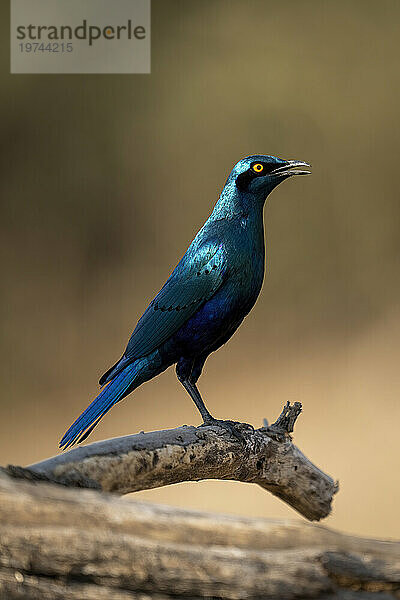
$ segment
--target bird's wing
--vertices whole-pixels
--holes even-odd
[[[218,244],[209,244],[202,247],[189,259],[190,255],[185,255],[166,283],[154,299],[138,322],[127,345],[124,357],[131,360],[147,355],[157,348],[179,329],[206,300],[213,296],[222,283],[226,267],[226,260],[223,246]]]

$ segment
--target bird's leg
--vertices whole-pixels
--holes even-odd
[[[209,423],[217,420],[212,416],[206,407],[201,397],[199,390],[195,384],[191,383],[189,379],[180,379],[180,381],[187,391],[191,397],[200,413],[203,419],[204,423]]]
[[[185,361],[179,361],[176,369],[178,378],[191,397],[199,411],[203,419],[203,425],[214,425],[222,428],[228,431],[232,435],[242,442],[245,441],[243,436],[237,429],[232,421],[216,419],[210,413],[206,407],[195,382],[193,382],[192,377],[193,366],[195,366],[195,361],[190,365]],[[200,369],[195,369],[194,375],[199,374],[200,376],[202,364]]]

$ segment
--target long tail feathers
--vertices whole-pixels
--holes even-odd
[[[124,397],[125,393],[132,383],[137,372],[137,368],[134,363],[129,365],[110,382],[104,387],[100,393],[72,425],[64,435],[59,444],[59,447],[65,449],[86,439],[101,419],[112,407],[115,404]]]

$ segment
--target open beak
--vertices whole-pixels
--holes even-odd
[[[307,175],[312,173],[308,170],[299,169],[299,167],[311,167],[311,165],[305,162],[301,161],[292,160],[287,162],[273,171],[272,170],[271,175],[284,176],[286,177],[296,175]]]

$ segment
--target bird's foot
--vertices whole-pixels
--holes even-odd
[[[243,433],[243,428],[250,428],[253,433],[255,429],[250,425],[235,421],[218,419],[211,417],[204,420],[203,424],[200,426],[214,426],[219,427],[226,430],[230,435],[234,437],[242,443],[246,445],[246,437]]]

